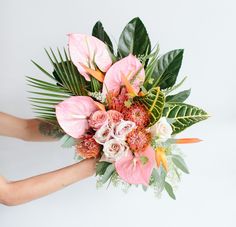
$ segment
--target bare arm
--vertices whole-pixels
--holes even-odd
[[[96,160],[94,159],[87,159],[78,163],[55,171],[36,176],[23,180],[12,182],[8,182],[2,177],[0,177],[0,203],[10,206],[22,204],[49,194],[90,176],[94,174],[95,170]]]
[[[52,124],[43,121],[39,119],[23,119],[4,113],[0,112],[0,136],[4,136],[13,137],[27,141],[50,141],[59,139],[63,134],[63,133],[60,128]]]
[[[94,174],[96,161],[95,159],[89,159],[81,161],[81,162],[55,171],[32,177],[27,179],[11,182],[0,176],[0,203],[11,206],[21,204],[44,196],[61,189],[69,185],[79,181],[90,176]],[[62,136],[63,134],[58,127],[38,119],[23,119],[19,118],[0,112],[0,136],[4,136],[13,137],[27,141],[49,141],[56,140]]]

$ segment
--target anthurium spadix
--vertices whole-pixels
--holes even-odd
[[[103,89],[102,91],[105,96],[109,91],[115,91],[113,92],[119,91],[120,87],[123,85],[128,87],[128,92],[136,93],[137,95],[138,91],[139,93],[140,87],[143,83],[145,78],[145,73],[143,67],[141,63],[136,57],[131,54],[126,57],[118,61],[111,66],[107,72],[103,83]],[[128,85],[128,81],[130,86],[126,86]]]
[[[69,50],[72,61],[77,68],[81,75],[83,75],[87,81],[90,81],[90,76],[94,76],[94,77],[102,82],[104,78],[104,73],[108,70],[112,63],[112,60],[108,48],[105,43],[93,36],[82,34],[69,34]]]
[[[92,113],[99,109],[98,105],[93,100],[93,99],[87,96],[73,96],[60,103],[56,106],[56,114],[57,120],[62,129],[69,135],[75,138],[78,138],[82,136],[87,130],[89,128],[87,119],[91,114]]]

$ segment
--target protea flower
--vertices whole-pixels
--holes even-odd
[[[79,155],[84,158],[95,158],[99,157],[101,146],[101,145],[97,143],[93,137],[93,135],[85,135],[80,138],[80,142],[76,145],[76,151],[78,154]]]
[[[130,148],[133,152],[143,152],[147,147],[150,143],[151,139],[151,134],[144,128],[134,128],[127,136],[127,142]]]
[[[132,105],[128,108],[124,108],[122,112],[125,120],[133,121],[138,127],[147,127],[149,123],[150,119],[149,114],[147,110],[142,104],[136,103]]]

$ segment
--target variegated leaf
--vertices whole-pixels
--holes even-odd
[[[165,97],[163,93],[158,86],[150,90],[143,96],[136,97],[134,98],[135,102],[136,100],[144,105],[148,110],[150,114],[150,122],[149,127],[153,125],[161,118],[163,110],[165,103]]]
[[[169,119],[171,119],[173,123],[171,124],[173,129],[173,134],[179,133],[192,125],[203,120],[207,119],[209,116],[205,111],[197,107],[183,103],[168,103],[164,109],[163,112],[163,116]]]

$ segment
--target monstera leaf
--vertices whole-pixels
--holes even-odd
[[[171,120],[169,121],[174,123],[171,124],[171,125],[173,129],[173,134],[179,133],[192,125],[203,120],[207,119],[209,116],[205,111],[197,107],[190,105],[182,103],[168,103],[164,109],[163,112],[163,116]]]
[[[151,89],[149,88],[158,86],[162,89],[165,89],[171,87],[175,84],[179,71],[181,67],[184,49],[178,49],[169,52],[165,54],[159,58],[157,58],[155,63],[156,65],[153,71],[151,76],[148,76],[147,80],[145,81],[144,85],[146,89]]]
[[[138,96],[134,98],[134,101],[137,101],[143,104],[148,110],[150,114],[150,122],[149,127],[153,125],[161,118],[163,110],[165,103],[165,97],[163,93],[160,89],[161,88],[157,87],[150,90],[143,96]]]
[[[113,46],[111,41],[109,37],[105,31],[101,22],[99,20],[94,26],[92,31],[92,35],[96,37],[102,41],[107,44],[108,47],[112,54],[113,52],[114,54]]]
[[[125,57],[129,55],[130,53],[137,56],[142,55],[149,54],[151,49],[151,45],[149,37],[145,27],[140,18],[136,17],[129,22],[124,29],[119,39],[118,48],[118,53],[121,57]]]

